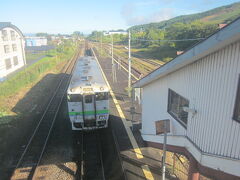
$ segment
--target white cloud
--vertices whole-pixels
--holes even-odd
[[[154,12],[151,14],[147,16],[139,15],[135,15],[135,10],[132,5],[131,9],[130,7],[126,8],[125,6],[122,11],[122,15],[126,22],[126,24],[130,26],[135,25],[150,23],[155,22],[159,22],[165,20],[167,20],[173,17],[174,11],[173,9],[169,8],[163,8],[158,11],[159,12]]]
[[[135,4],[131,3],[127,3],[129,4],[125,4],[122,8],[122,9],[121,13],[123,17],[128,17],[133,15],[135,11],[136,7],[135,8]]]
[[[158,12],[156,12],[149,17],[149,21],[158,22],[169,19],[173,17],[174,12],[173,12],[174,10],[170,8],[163,8]]]

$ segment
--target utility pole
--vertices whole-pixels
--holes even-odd
[[[119,56],[118,58],[118,68],[120,71],[121,67],[121,60]]]
[[[113,82],[116,83],[117,81],[116,68],[116,64],[115,62],[112,66],[112,74]]]
[[[111,35],[112,44],[112,48],[111,51],[112,49],[111,55],[112,53],[112,66],[114,64],[113,55],[113,36]]]
[[[101,56],[102,54],[102,31],[101,33]]]
[[[129,97],[131,94],[131,48],[130,50],[131,46],[131,34],[129,29],[129,41],[128,46],[129,44],[128,51],[129,49],[129,54],[128,65],[129,63],[128,69],[129,73],[128,80],[128,85]]]
[[[111,39],[112,41],[111,46],[112,46],[111,50],[112,60],[112,72],[113,82],[117,82],[116,68],[116,64],[114,63],[113,54],[113,35],[111,35]]]

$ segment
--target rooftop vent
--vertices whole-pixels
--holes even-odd
[[[86,69],[82,70],[82,73],[88,73],[88,71],[89,70]]]
[[[84,70],[86,70],[90,69],[90,66],[87,66],[83,67]]]
[[[88,80],[88,76],[81,76],[81,80],[83,81],[87,81]]]
[[[88,80],[91,80],[92,78],[92,76],[88,76]]]

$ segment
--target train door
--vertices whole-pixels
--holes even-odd
[[[83,102],[84,110],[84,119],[87,120],[95,120],[96,118],[96,112],[94,100],[95,100],[94,97],[94,95],[90,94],[92,95],[84,95],[84,104]]]

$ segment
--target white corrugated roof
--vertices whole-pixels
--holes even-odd
[[[101,71],[100,68],[97,63],[95,58],[91,56],[87,56],[79,58],[75,66],[71,80],[69,86],[68,91],[71,91],[71,89],[76,89],[80,87],[104,87],[105,90],[108,90],[108,88],[104,79]]]

